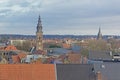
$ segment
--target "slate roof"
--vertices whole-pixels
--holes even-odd
[[[37,50],[33,53],[36,54],[43,54],[43,51],[41,50]]]
[[[117,63],[113,62],[106,62],[102,63],[98,63],[94,64],[94,66],[95,72],[96,72],[100,71],[102,75],[102,80],[120,80],[120,62],[115,62]]]
[[[112,56],[110,55],[110,51],[89,51],[89,60],[99,60],[97,61],[101,60],[105,61],[106,60],[112,60]]]
[[[66,54],[72,51],[70,50],[68,50],[64,48],[55,48],[51,49],[51,52],[48,52],[48,55],[61,55]]]
[[[73,52],[80,53],[81,47],[79,46],[80,45],[72,44],[71,48]]]
[[[57,74],[57,80],[95,80],[94,68],[92,67],[95,67],[91,64],[57,64],[56,66],[57,72],[56,70]]]

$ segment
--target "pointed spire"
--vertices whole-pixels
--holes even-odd
[[[101,35],[101,27],[99,27],[99,32]]]
[[[39,15],[37,27],[37,32],[42,32],[42,26],[41,19],[40,15]]]
[[[101,39],[102,39],[101,27],[99,27],[99,30],[97,38],[98,40]]]
[[[41,18],[39,14],[38,23],[40,22],[41,24]]]

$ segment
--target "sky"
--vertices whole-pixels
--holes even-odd
[[[0,34],[17,34],[30,35],[34,35],[36,34],[36,30],[38,19],[38,17],[40,14],[43,27],[43,34],[47,34],[68,35],[95,35],[98,33],[99,27],[101,27],[101,31],[103,35],[119,35],[120,33],[120,0],[0,0]]]

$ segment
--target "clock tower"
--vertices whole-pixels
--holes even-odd
[[[40,15],[39,17],[37,26],[36,37],[36,50],[43,50],[43,38],[42,25]]]

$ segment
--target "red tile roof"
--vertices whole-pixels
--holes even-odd
[[[0,80],[55,80],[56,79],[55,76],[55,70],[54,65],[50,64],[1,64],[0,67]]]

